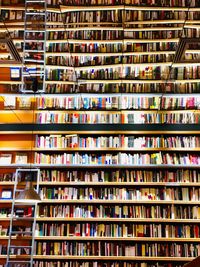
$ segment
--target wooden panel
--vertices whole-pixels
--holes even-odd
[[[33,142],[32,143],[33,137],[32,135],[27,135],[25,136],[17,134],[16,135],[12,135],[4,134],[5,135],[0,135],[0,149],[9,149],[13,150],[18,149],[22,149],[26,150],[28,149],[30,150],[32,146]]]
[[[11,80],[10,77],[10,68],[6,67],[5,68],[1,68],[0,73],[0,80],[2,81],[7,80]]]
[[[183,267],[199,267],[200,265],[200,257],[197,257],[197,258],[190,262],[184,265]]]
[[[25,111],[23,112],[16,112],[14,109],[13,111],[9,111],[8,113],[1,114],[0,119],[0,123],[17,123],[21,124],[26,123],[32,123],[33,121],[33,114],[31,114]]]

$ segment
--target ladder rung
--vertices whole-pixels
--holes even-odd
[[[31,74],[35,74],[44,75],[44,71],[26,71],[28,72],[23,72],[23,75],[28,75],[29,76]]]
[[[8,260],[7,262],[16,264],[14,263],[30,263],[32,261],[27,260],[29,261],[19,261],[15,260],[11,261],[13,260]]]
[[[44,52],[46,50],[36,50],[24,49],[25,52],[34,52],[32,53]]]
[[[24,43],[28,43],[32,42],[37,43],[44,43],[45,41],[44,40],[36,39],[26,39],[25,38]]]
[[[16,202],[15,200],[15,206],[35,206],[35,204],[33,203],[26,203],[22,201],[24,200],[19,201],[21,202]]]
[[[19,234],[17,233],[22,234],[24,234],[29,233],[27,234],[32,234],[32,232],[24,231],[11,231],[11,234]]]
[[[40,1],[36,0],[26,0],[26,3],[45,3],[45,0],[38,0]]]
[[[25,246],[21,245],[21,246],[14,245],[10,245],[10,248],[32,248],[32,246]]]
[[[18,217],[14,216],[13,219],[14,221],[19,220],[32,220],[35,218],[31,217],[26,216],[28,217],[22,216],[24,217]],[[23,203],[23,205],[24,205],[24,204]]]
[[[31,74],[35,73],[40,74],[44,74],[44,70],[42,69],[40,70],[29,70],[23,71],[23,74],[28,74],[33,73]]]
[[[44,60],[32,59],[24,59],[25,62],[31,62],[44,63]]]
[[[16,189],[15,192],[20,192],[24,191],[24,189]]]
[[[37,29],[35,30],[25,30],[24,33],[30,33],[39,32],[43,32],[44,34],[45,30],[41,30]]]
[[[32,76],[30,77],[35,76],[39,76],[44,77],[44,74],[42,73],[28,73],[30,74],[26,74],[22,75],[25,77],[29,77]]]
[[[45,16],[46,13],[44,12],[26,12],[26,16],[33,15],[40,15]]]

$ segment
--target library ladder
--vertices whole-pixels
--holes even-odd
[[[39,185],[40,169],[17,169],[15,175],[15,180],[14,184],[12,205],[10,221],[9,234],[7,253],[6,267],[33,267],[34,244],[36,221],[37,203],[31,200],[27,200],[19,199],[19,194],[26,188],[27,182],[33,182],[37,194],[39,190]]]
[[[47,11],[47,7],[46,0],[25,0],[24,27],[24,32],[23,55],[22,80],[21,92],[26,93],[31,93],[36,92],[41,93],[45,91],[45,62],[46,40],[46,31]]]

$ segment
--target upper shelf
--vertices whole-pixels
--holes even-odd
[[[20,124],[0,124],[0,134],[3,134],[7,133],[11,134],[22,133],[35,133],[33,134],[49,132],[50,133],[76,133],[74,134],[81,133],[96,133],[97,131],[100,133],[114,133],[118,134],[123,133],[130,133],[132,134],[140,132],[153,134],[154,133],[172,133],[177,134],[178,132],[184,134],[200,134],[200,124],[167,124],[131,124],[94,124],[96,125],[90,124],[32,124]]]
[[[121,4],[123,5],[78,5],[74,6],[61,5],[56,7],[52,7],[48,6],[47,9],[48,12],[59,13],[71,12],[78,11],[89,11],[106,10],[104,11],[113,10],[120,10],[149,11],[188,11],[188,7],[182,7],[152,6],[147,6],[125,5]],[[16,5],[12,7],[16,10],[25,10],[25,8],[23,5],[17,6]],[[200,7],[193,7],[189,8],[189,11],[192,12],[200,11]],[[3,5],[2,4],[1,9],[10,10],[11,6]],[[32,10],[37,10],[34,6]]]

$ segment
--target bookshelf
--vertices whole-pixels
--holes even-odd
[[[187,62],[174,62],[181,38],[199,38],[199,24],[200,4],[199,0],[173,0],[167,1],[143,0],[120,0],[62,1],[61,6],[54,0],[47,0],[46,76],[44,93],[20,93],[22,64],[14,62],[1,62],[0,70],[3,75],[0,80],[0,193],[13,190],[13,177],[17,168],[39,168],[41,176],[39,186],[42,203],[38,205],[35,234],[34,251],[34,267],[180,267],[200,255],[200,206],[200,174],[199,170],[200,156],[200,77],[199,44],[190,44],[186,51]],[[23,38],[24,24],[23,20],[25,8],[23,0],[2,0],[0,11],[19,53],[23,54]],[[0,264],[5,265],[7,241],[12,199],[0,199]],[[18,210],[15,215],[26,221],[21,227],[27,229],[27,211]],[[21,76],[12,78],[10,66],[15,68]],[[10,60],[9,52],[2,50],[3,59]],[[27,257],[13,252],[12,258],[22,259]],[[30,37],[30,45],[34,45],[32,39],[42,37],[33,33]],[[32,62],[26,65],[31,70],[37,67]],[[0,31],[5,31],[2,21]],[[36,47],[39,51],[43,47]]]

